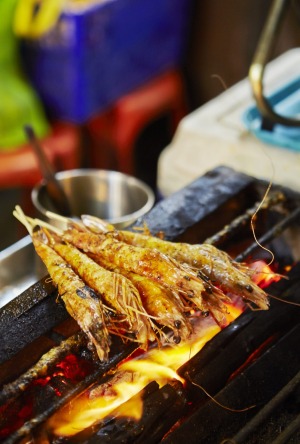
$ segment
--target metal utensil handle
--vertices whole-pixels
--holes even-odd
[[[273,2],[259,41],[249,72],[249,78],[255,100],[258,108],[264,118],[274,123],[278,123],[287,126],[300,126],[300,120],[291,118],[285,117],[275,112],[269,102],[264,95],[263,79],[265,67],[270,58],[274,45],[276,35],[278,32],[290,0],[274,0]]]
[[[46,188],[49,196],[52,202],[59,214],[66,216],[70,216],[71,214],[70,206],[67,197],[63,188],[55,176],[55,173],[48,159],[38,141],[35,134],[33,128],[29,125],[25,125],[24,130],[30,142],[35,153],[43,176],[46,182]]]

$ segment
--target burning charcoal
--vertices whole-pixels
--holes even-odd
[[[259,415],[260,409],[269,402],[273,402],[272,397],[297,373],[299,366],[299,359],[296,351],[298,347],[298,335],[300,331],[300,326],[297,326],[278,341],[275,346],[271,347],[232,381],[212,399],[196,411],[177,429],[172,432],[165,440],[165,444],[187,441],[192,444],[213,444],[217,442],[226,442],[245,443],[248,435],[239,439],[240,434],[247,423],[255,415]],[[262,436],[254,427],[246,430],[249,435]],[[261,442],[275,442],[275,436],[269,436],[268,440]],[[289,362],[288,370],[281,365],[284,361]],[[270,409],[270,412],[277,408],[277,404]],[[257,421],[257,427],[261,423]],[[262,423],[267,419],[263,418]],[[273,424],[273,433],[275,428]]]
[[[245,362],[248,366],[268,347],[276,342],[280,336],[288,328],[290,328],[298,322],[298,316],[296,310],[286,306],[285,310],[279,305],[272,310],[268,312],[266,317],[262,316],[256,316],[251,324],[249,324],[248,328],[242,331],[227,345],[225,349],[219,351],[215,358],[206,365],[200,368],[197,374],[194,369],[192,375],[187,371],[183,374],[179,372],[187,381],[192,381],[193,384],[203,386],[210,394],[214,394],[224,386],[229,378],[244,370]],[[197,395],[198,403],[201,399],[202,395]],[[198,360],[200,361],[201,352]],[[192,393],[196,394],[194,389]]]
[[[230,325],[225,329],[220,332],[212,341],[207,342],[202,350],[192,358],[177,371],[183,378],[187,371],[191,378],[195,373],[199,372],[199,369],[204,367],[208,364],[219,355],[221,349],[225,348],[235,337],[241,331],[253,320],[253,312],[248,311],[237,318],[235,322]]]
[[[182,415],[186,409],[186,399],[181,384],[177,382],[173,384],[168,384],[161,389],[157,391],[157,385],[153,382],[143,390],[143,413],[139,422],[129,418],[121,417],[117,417],[107,421],[96,433],[85,442],[89,444],[95,444],[99,442],[102,444],[133,443],[138,444],[140,443],[147,444],[159,442],[165,434],[170,428]]]
[[[40,377],[50,374],[51,370],[56,364],[61,359],[72,350],[75,351],[82,345],[84,339],[82,333],[69,338],[61,344],[43,355],[39,361],[31,368],[11,383],[4,385],[0,394],[0,402],[4,402],[11,397],[14,397],[25,390],[32,382]]]

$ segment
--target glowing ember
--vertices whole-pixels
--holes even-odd
[[[226,318],[228,324],[229,324],[235,320],[241,313],[243,310],[245,306],[244,302],[239,298],[237,301],[237,305],[227,305],[227,309]]]
[[[51,387],[55,394],[58,397],[62,396],[61,390],[56,387],[55,381],[57,377],[62,387],[64,384],[67,388],[69,384],[74,384],[83,379],[86,375],[90,373],[94,365],[95,364],[71,354],[70,354],[54,366],[54,367],[47,375],[36,379],[30,384],[28,388],[21,397],[12,402],[8,402],[0,407],[0,421],[2,425],[0,431],[0,439],[5,438],[15,431],[22,427],[25,422],[31,419],[34,414],[35,408],[35,388],[37,387],[41,389],[41,393],[45,393],[46,397],[48,392],[42,391],[48,387]]]
[[[250,265],[250,268],[254,270],[255,272],[253,276],[253,281],[262,288],[264,288],[268,287],[271,283],[279,281],[282,277],[283,276],[279,275],[273,271],[269,265],[268,265],[263,261],[256,261]]]

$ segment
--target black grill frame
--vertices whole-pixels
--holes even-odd
[[[229,224],[249,208],[250,203],[259,202],[263,196],[268,184],[226,167],[219,167],[202,176],[188,186],[160,202],[142,219],[134,225],[142,227],[145,223],[153,234],[163,232],[166,239],[193,242],[203,242],[215,233],[221,214],[223,224]],[[42,335],[54,337],[50,330],[69,317],[62,304],[56,302],[56,291],[49,280],[44,278],[11,302],[0,311],[0,332],[2,339],[0,346],[0,365],[16,358],[19,352]],[[180,418],[185,415],[191,418],[195,415],[188,411],[187,404],[195,401],[182,387],[175,384],[170,384],[158,391],[151,389],[145,398],[145,411],[151,411],[154,418],[138,425],[133,424],[130,433],[130,421],[122,420],[118,426],[120,430],[117,436],[101,437],[101,442],[158,442],[162,440],[167,443],[180,442],[187,430],[178,426],[172,434],[167,433],[169,429]],[[64,398],[52,405],[9,437],[6,443],[12,443],[31,433],[60,407],[95,381],[99,380],[106,372],[134,351],[134,346],[125,347],[116,340],[112,357],[108,363],[97,365],[94,372],[66,394]],[[247,330],[253,321],[266,313],[256,313],[248,311],[214,338],[197,357],[201,362],[200,366],[206,377],[213,375],[213,366],[219,369],[222,365],[215,361],[213,355],[232,341]],[[298,193],[280,186],[273,186],[274,191],[285,194],[285,213],[278,222],[260,236],[260,243],[272,241],[292,225],[298,229],[300,210]],[[230,373],[247,358],[241,355],[227,370],[223,367],[219,385],[206,387],[210,394],[217,397],[227,383]],[[153,399],[157,397],[156,405],[162,405],[167,393],[174,401],[174,413],[171,407],[167,407],[171,423],[163,421],[167,428],[161,425],[157,411],[161,416],[164,409],[153,412],[150,407]],[[2,403],[19,394],[13,390],[19,385],[18,379],[5,384],[1,397]],[[232,242],[232,236],[237,230],[237,239],[245,221],[242,217],[240,224],[236,222],[228,234],[219,238],[221,246]],[[296,312],[290,306],[274,326],[279,332],[294,317]],[[188,370],[184,366],[180,371],[187,381],[199,378],[202,386],[203,382],[199,375],[193,373],[193,359],[187,364]],[[243,260],[252,255],[259,249],[257,243],[252,244],[238,252],[237,260]],[[209,403],[206,394],[200,391],[197,395],[197,405]],[[195,442],[210,442],[200,440],[199,434],[192,432],[189,436],[192,443],[195,435]],[[283,281],[274,286],[274,292],[281,296]],[[278,303],[274,301],[270,316],[277,310]],[[234,439],[240,439],[239,435],[247,432],[235,431]],[[96,443],[97,435],[92,435],[87,441]],[[152,434],[146,436],[144,430],[151,430]],[[191,429],[197,428],[199,417]],[[253,345],[253,351],[258,345],[259,339]],[[58,347],[64,347],[64,337],[62,341]],[[184,432],[177,438],[180,429]],[[190,393],[196,392],[190,387]],[[237,342],[243,343],[240,337]]]

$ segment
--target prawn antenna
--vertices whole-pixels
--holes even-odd
[[[189,378],[187,379],[195,386],[202,390],[205,394],[207,396],[216,404],[220,407],[226,410],[233,412],[241,413],[247,411],[248,411],[256,407],[256,405],[252,405],[241,409],[236,409],[226,406],[218,401],[218,400],[208,393],[204,388],[204,387],[194,382]]]
[[[260,203],[251,218],[250,224],[254,239],[258,246],[268,253],[270,254],[271,258],[270,262],[268,264],[269,267],[275,260],[274,254],[271,250],[261,244],[257,238],[255,231],[255,220],[258,213],[259,212],[268,196],[272,186],[273,186],[273,182],[275,174],[274,165],[271,158],[270,157],[263,147],[261,147],[261,149],[266,157],[268,158],[272,171],[271,178],[268,185],[261,202]]]
[[[222,75],[217,74],[213,74],[210,76],[214,79],[218,80],[222,87],[225,92],[228,88],[227,84],[226,83],[222,77],[220,76]]]
[[[276,296],[271,295],[267,295],[271,298],[287,304],[296,306],[300,307],[300,303],[295,302],[286,300],[286,299],[281,298]]]
[[[250,225],[251,223],[251,228],[255,242],[259,245],[260,248],[267,252],[271,255],[271,259],[267,266],[269,266],[273,263],[274,259],[275,259],[274,254],[271,250],[261,244],[257,238],[255,230],[255,220],[258,213],[262,207],[269,193],[272,186],[272,181],[270,181],[264,195],[262,200],[255,211],[251,218]]]

